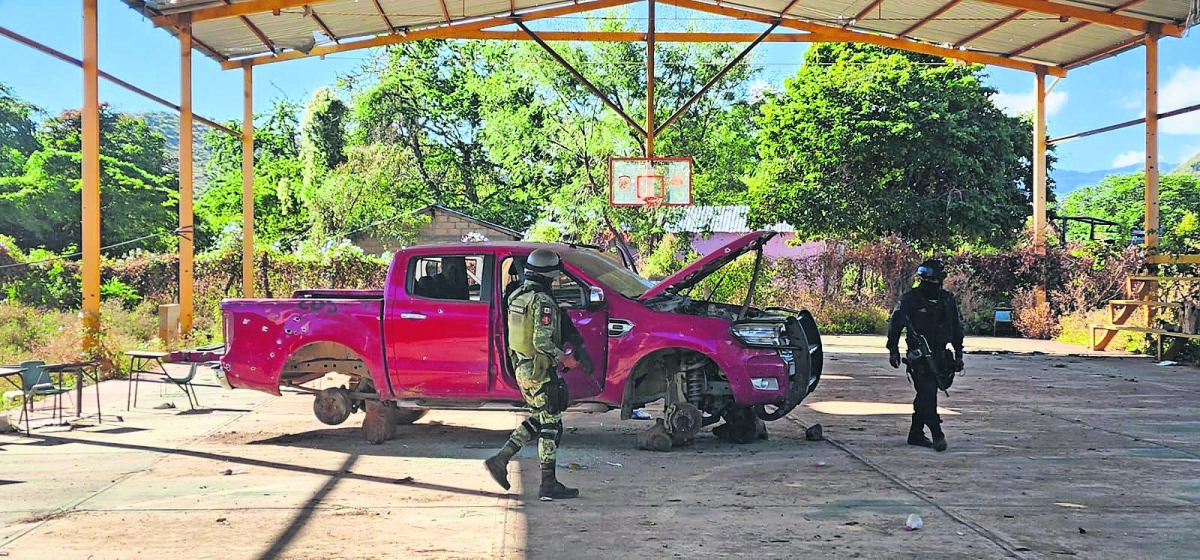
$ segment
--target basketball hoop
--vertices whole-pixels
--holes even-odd
[[[610,166],[609,203],[614,206],[637,206],[650,207],[673,206],[686,206],[692,204],[692,160],[688,158],[610,158]]]

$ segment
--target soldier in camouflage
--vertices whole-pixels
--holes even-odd
[[[579,364],[574,357],[563,350],[563,335],[562,316],[550,291],[550,283],[562,268],[559,256],[551,251],[539,249],[532,252],[526,262],[524,283],[507,298],[508,351],[522,395],[530,409],[531,415],[515,429],[499,453],[484,462],[495,481],[507,491],[510,487],[507,477],[507,463],[520,449],[537,437],[541,470],[540,500],[545,501],[578,497],[579,491],[562,485],[556,478],[556,451],[563,432],[560,412],[549,406],[547,389],[559,363],[571,369]]]

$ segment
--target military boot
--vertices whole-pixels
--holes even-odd
[[[550,461],[541,463],[541,484],[539,490],[539,499],[542,501],[552,501],[556,499],[569,499],[578,497],[579,493],[578,489],[570,488],[563,485],[556,478],[556,461]]]
[[[912,418],[912,422],[907,440],[907,444],[922,447],[933,448],[934,444],[924,433],[924,426],[922,421],[914,414]]]
[[[933,435],[933,447],[936,451],[940,452],[945,451],[948,447],[944,434],[940,432]]]
[[[505,445],[496,455],[485,460],[485,465],[489,473],[496,482],[505,490],[510,490],[510,485],[507,478],[507,465],[510,460],[520,449],[516,443],[509,439]]]

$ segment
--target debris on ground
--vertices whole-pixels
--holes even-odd
[[[1157,363],[1154,365],[1161,366],[1170,366],[1179,365],[1179,363],[1175,361],[1166,360]]]
[[[243,474],[247,472],[245,469],[227,469],[222,470],[220,474],[227,476],[238,474]]]
[[[1080,527],[1078,529],[1079,534],[1086,534],[1087,532],[1084,528]]]
[[[403,478],[397,479],[392,482],[395,484],[409,484],[415,481],[412,476],[408,476]]]
[[[823,467],[827,465],[826,461],[820,460],[813,463],[814,468],[815,467]]]
[[[643,409],[637,409],[632,412],[632,419],[639,420],[649,420],[653,417]]]
[[[623,465],[619,463],[611,462],[606,462],[606,464],[616,467],[623,467]]]
[[[217,518],[216,521],[218,523],[223,523],[227,521],[227,519],[223,517],[219,518]]]
[[[906,531],[912,531],[920,529],[923,525],[922,518],[921,520],[920,516],[914,513],[909,515],[906,521],[905,528]]]
[[[166,402],[158,405],[152,408],[159,410],[175,409],[176,407],[173,402]]]
[[[824,441],[822,425],[818,423],[808,427],[805,431],[805,439],[809,441]]]

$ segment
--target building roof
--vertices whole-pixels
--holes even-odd
[[[414,210],[409,214],[415,215],[427,212],[433,213],[438,212],[442,212],[454,215],[466,220],[477,223],[494,230],[500,231],[518,240],[523,238],[523,233],[511,229],[504,226],[480,219],[438,204],[433,204]]]
[[[794,231],[790,225],[783,223],[764,228],[749,228],[748,223],[749,206],[743,205],[735,206],[688,206],[683,209],[684,214],[678,223],[670,229],[677,232],[698,233],[706,232],[719,233],[748,233],[757,229],[766,229],[782,233],[789,233]]]
[[[1043,66],[1055,75],[1138,46],[1149,32],[1177,36],[1200,19],[1200,2],[1190,0],[772,0],[659,0],[659,4],[765,23],[777,21],[785,28],[812,34],[812,41],[861,41],[932,54],[955,55],[966,60],[1032,70]],[[426,38],[470,38],[487,28],[589,11],[631,4],[633,0],[244,0],[122,0],[174,34],[177,26],[190,19],[196,47],[228,68],[238,67],[243,58],[254,64]]]

